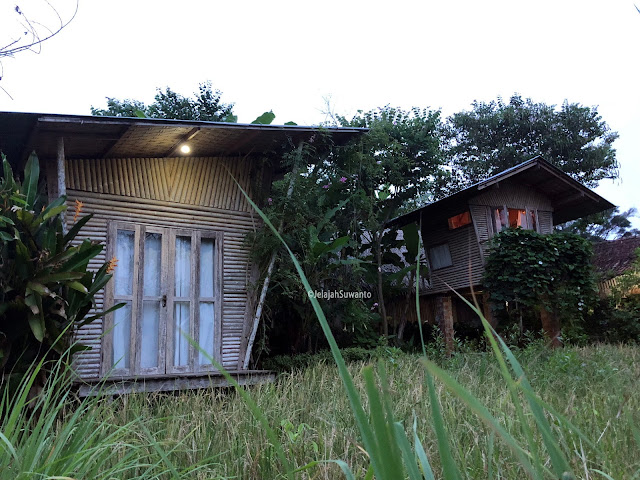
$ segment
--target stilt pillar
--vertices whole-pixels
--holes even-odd
[[[552,311],[548,311],[543,305],[540,310],[540,317],[543,330],[545,334],[548,338],[550,342],[551,348],[557,348],[562,346],[562,343],[560,339],[560,324],[558,320],[557,315]]]
[[[451,355],[454,350],[454,346],[453,305],[451,296],[443,296],[445,295],[436,297],[436,321],[443,335],[445,344],[446,352],[447,356]]]
[[[494,314],[490,299],[490,296],[488,292],[484,292],[482,296],[483,310],[483,314],[485,318],[491,326],[495,329],[497,326],[497,319]]]

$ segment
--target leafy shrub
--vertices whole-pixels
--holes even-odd
[[[543,235],[532,231],[517,228],[502,231],[493,238],[485,271],[484,284],[489,291],[495,308],[498,312],[507,310],[507,304],[522,307],[526,314],[537,313],[544,309],[551,312],[561,320],[565,328],[570,328],[577,337],[584,317],[593,306],[596,298],[595,279],[591,262],[592,248],[588,241],[576,235],[563,232]]]
[[[61,197],[46,205],[37,193],[39,170],[38,159],[33,153],[26,164],[23,184],[16,181],[8,161],[2,155],[3,177],[0,182],[0,365],[3,375],[10,372],[19,376],[25,373],[30,365],[44,358],[51,359],[65,355],[69,361],[72,354],[87,347],[72,344],[75,328],[93,321],[107,312],[100,312],[87,317],[94,304],[94,296],[109,281],[111,264],[107,262],[95,272],[87,271],[89,261],[102,251],[102,246],[87,240],[75,245],[74,241],[81,227],[89,221],[91,215],[80,218],[81,203],[77,207],[73,226],[65,233],[62,216],[66,210],[65,197]]]

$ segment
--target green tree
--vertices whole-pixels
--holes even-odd
[[[387,106],[364,113],[360,112],[350,120],[338,116],[341,126],[366,127],[370,130],[351,151],[345,152],[336,166],[347,176],[355,176],[358,193],[351,207],[359,212],[348,219],[352,224],[351,232],[366,240],[358,256],[370,262],[370,281],[376,285],[378,309],[382,322],[382,333],[386,336],[391,333],[385,302],[385,291],[398,284],[397,269],[405,266],[394,250],[399,247],[394,229],[388,229],[385,224],[418,198],[430,194],[434,185],[433,181],[444,164],[440,148],[441,123],[440,112],[416,108],[407,111]],[[385,271],[384,265],[395,265],[393,269]]]
[[[154,102],[147,106],[142,101],[127,99],[123,100],[107,97],[107,109],[91,107],[91,115],[102,116],[131,117],[144,116],[151,118],[156,118],[207,121],[234,121],[238,120],[233,114],[233,104],[226,104],[221,101],[222,92],[213,89],[210,82],[200,83],[198,91],[191,97],[185,97],[167,87],[164,91],[158,88]]]
[[[618,174],[618,165],[612,144],[618,136],[602,119],[595,107],[586,107],[576,103],[564,102],[561,107],[534,102],[515,93],[507,104],[501,98],[487,103],[474,101],[471,110],[457,113],[447,119],[445,134],[445,151],[451,170],[441,176],[434,196],[442,197],[482,180],[539,154],[547,160],[577,180],[590,187],[596,186],[601,179],[616,178]]]
[[[618,207],[584,217],[564,224],[557,227],[559,231],[573,233],[592,241],[601,241],[614,238],[620,238],[631,235],[640,235],[640,230],[633,228],[630,218],[637,216],[637,210],[634,208],[621,212]]]

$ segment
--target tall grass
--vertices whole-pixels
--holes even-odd
[[[32,403],[27,396],[37,370],[23,381],[21,390],[13,399],[3,394],[0,407],[10,414],[3,416],[0,433],[0,478],[337,478],[401,479],[516,478],[617,478],[640,476],[633,453],[640,448],[640,434],[636,428],[639,405],[633,389],[639,377],[637,348],[610,350],[604,361],[589,363],[590,349],[539,353],[537,357],[524,357],[533,374],[528,378],[519,359],[494,332],[478,310],[493,353],[456,357],[445,366],[423,357],[407,357],[390,364],[346,366],[318,301],[309,297],[335,358],[335,367],[320,365],[303,372],[282,376],[275,385],[261,385],[249,391],[236,385],[232,393],[219,390],[166,395],[135,394],[111,400],[105,398],[77,401],[68,393],[68,375],[53,375],[45,394]],[[299,263],[283,241],[307,291],[312,290]],[[548,365],[554,362],[568,369],[561,377]],[[249,200],[282,242],[266,216]],[[581,371],[590,371],[590,377],[580,378]]]

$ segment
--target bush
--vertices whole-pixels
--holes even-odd
[[[65,197],[60,197],[47,205],[38,194],[39,165],[36,155],[32,153],[26,165],[23,184],[16,181],[7,159],[2,155],[3,177],[0,181],[0,366],[3,376],[10,374],[19,378],[35,363],[65,356],[68,363],[72,354],[88,347],[73,344],[73,335],[76,328],[100,317],[108,312],[99,312],[87,317],[94,304],[94,296],[111,278],[110,271],[115,264],[107,262],[95,272],[88,271],[88,262],[102,251],[102,246],[88,240],[78,243],[74,241],[81,228],[92,216],[79,217],[82,205],[78,202],[73,224],[68,232],[64,232],[62,216],[66,210]]]

